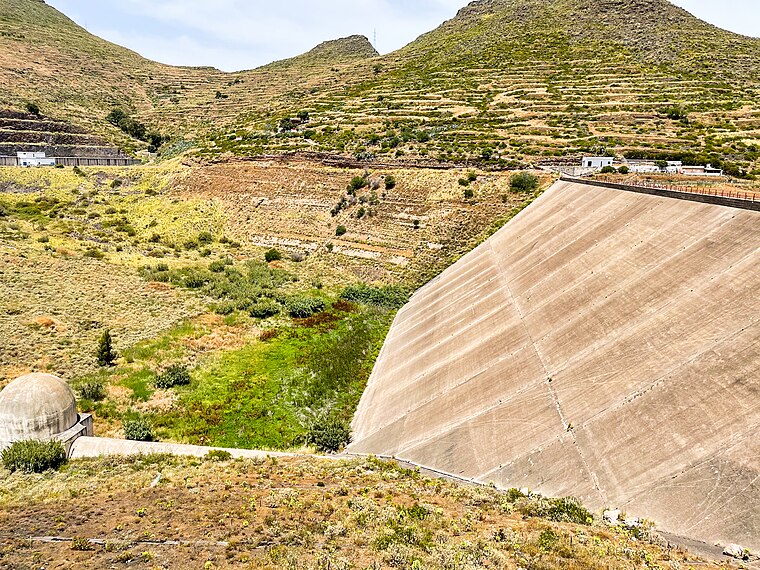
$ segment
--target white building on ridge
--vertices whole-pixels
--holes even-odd
[[[18,164],[23,167],[37,167],[50,166],[54,167],[57,161],[53,158],[46,158],[46,153],[42,152],[17,152]]]

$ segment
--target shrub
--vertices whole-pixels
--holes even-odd
[[[27,112],[31,114],[39,117],[41,114],[41,110],[39,106],[35,103],[33,102],[28,102],[25,106]]]
[[[316,417],[309,426],[307,436],[307,443],[315,446],[319,451],[332,453],[340,451],[344,446],[351,442],[351,429],[347,422],[333,415],[323,413]]]
[[[94,550],[94,546],[89,539],[81,537],[76,537],[72,539],[71,545],[71,549],[75,551],[90,551]]]
[[[347,232],[347,228],[343,225],[339,225],[336,229],[336,236],[340,237],[341,236],[345,235]]]
[[[460,178],[458,181],[459,185],[464,187],[468,187],[471,183],[469,179],[465,178]]]
[[[326,307],[325,301],[319,298],[297,295],[289,298],[285,301],[285,305],[291,317],[296,318],[307,318],[317,313],[324,311]]]
[[[617,170],[612,166],[607,165],[609,166],[604,166],[601,170],[602,175],[603,174],[613,174],[617,172]]]
[[[110,183],[110,187],[113,189],[116,189],[122,186],[123,184],[123,182],[119,179],[115,179]]]
[[[629,174],[630,170],[629,167],[625,166],[621,166],[618,170],[619,173],[625,175]]]
[[[204,458],[208,461],[220,462],[232,460],[232,454],[228,451],[217,449],[213,449],[208,452]]]
[[[394,309],[403,307],[409,300],[409,294],[407,290],[399,286],[372,287],[366,284],[357,284],[345,288],[339,297],[345,301]]]
[[[106,396],[106,392],[104,384],[100,381],[96,380],[91,380],[83,383],[77,388],[81,399],[96,401],[102,401]]]
[[[191,384],[191,378],[187,367],[175,364],[166,369],[164,372],[156,376],[154,384],[158,389],[167,389],[179,386],[185,386]]]
[[[105,255],[100,249],[94,248],[88,248],[83,254],[83,256],[93,259],[100,260],[104,259]]]
[[[117,356],[117,354],[113,348],[112,343],[112,338],[109,329],[106,329],[99,339],[96,354],[97,362],[101,367],[112,366]]]
[[[271,299],[263,299],[251,305],[249,312],[252,318],[265,319],[276,315],[280,313],[281,309],[280,305]]]
[[[270,262],[281,260],[283,255],[277,249],[273,248],[265,252],[265,259],[267,263],[272,263]]]
[[[125,439],[133,441],[153,441],[152,427],[148,421],[139,417],[138,419],[126,420],[123,424],[123,430]]]
[[[349,193],[354,193],[359,190],[368,186],[368,180],[363,176],[354,176],[348,186]]]
[[[67,461],[66,452],[61,442],[56,440],[45,442],[27,440],[14,443],[3,451],[0,458],[4,467],[11,472],[19,471],[27,473],[40,473],[50,469],[56,469]]]
[[[385,180],[385,189],[387,190],[391,190],[395,188],[397,183],[395,177],[391,175],[386,175]]]
[[[474,196],[474,191],[470,188],[466,188],[464,192],[464,195],[465,199],[472,199]]]
[[[561,498],[549,499],[543,498],[529,503],[523,508],[523,512],[526,516],[541,517],[557,522],[567,522],[585,525],[590,525],[593,521],[593,516],[582,504],[577,498],[571,497],[566,498]]]
[[[510,187],[513,192],[527,193],[535,191],[539,185],[539,178],[536,176],[528,172],[522,172],[513,175],[510,179]]]

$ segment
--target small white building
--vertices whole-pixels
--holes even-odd
[[[53,158],[46,158],[46,153],[42,152],[18,152],[17,157],[19,166],[26,167],[54,167],[57,161]]]
[[[723,171],[708,164],[709,165],[703,166],[682,166],[681,173],[688,176],[713,176],[718,177],[723,176]]]
[[[582,167],[587,168],[599,169],[603,168],[607,166],[612,166],[614,161],[614,157],[583,157],[582,162]]]

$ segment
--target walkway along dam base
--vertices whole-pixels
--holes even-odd
[[[621,507],[628,515],[653,520],[661,530],[709,542],[738,543],[757,551],[760,544],[760,211],[561,180],[495,235],[418,292],[397,315],[354,420],[354,441],[349,452],[387,455],[500,487],[526,487],[550,496],[577,496],[593,509]]]

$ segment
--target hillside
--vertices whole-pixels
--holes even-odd
[[[335,152],[367,159],[412,157],[517,167],[522,164],[574,160],[582,154],[603,152],[717,163],[736,175],[757,170],[760,153],[760,41],[717,29],[664,0],[603,0],[480,0],[462,9],[457,16],[398,51],[379,58],[365,37],[355,36],[322,44],[309,53],[249,71],[227,74],[211,69],[174,68],[148,61],[134,53],[94,37],[50,7],[35,0],[0,0],[6,31],[0,39],[0,105],[18,109],[30,98],[96,134],[104,134],[127,148],[136,144],[103,120],[111,107],[122,106],[152,127],[176,138],[165,150],[176,152],[195,146],[201,156],[212,158],[228,153],[243,156],[297,150]],[[310,121],[292,130],[280,130],[281,120],[308,111]]]
[[[423,568],[431,570],[494,568],[541,568],[547,570],[622,570],[632,568],[720,568],[719,564],[701,562],[645,529],[628,530],[622,525],[589,524],[586,511],[571,501],[552,501],[537,496],[527,497],[515,490],[507,494],[433,479],[379,460],[327,461],[307,458],[234,461],[199,460],[149,456],[74,461],[61,472],[40,475],[8,474],[0,469],[0,565],[10,570],[33,568],[257,568],[276,569]]]

